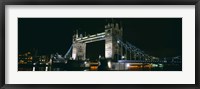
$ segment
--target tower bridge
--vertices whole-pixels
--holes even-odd
[[[50,62],[50,64],[62,63],[69,65],[68,67],[71,68],[71,66],[74,66],[78,64],[79,67],[89,67],[89,66],[93,68],[95,66],[99,66],[100,70],[102,67],[101,65],[104,65],[104,67],[108,67],[109,69],[118,70],[123,70],[125,69],[127,65],[132,66],[138,65],[141,66],[145,66],[151,64],[151,65],[156,64],[169,64],[169,63],[173,64],[177,64],[181,65],[182,61],[178,59],[181,59],[181,57],[171,58],[164,58],[161,60],[157,57],[151,56],[147,54],[143,51],[130,43],[126,41],[127,42],[124,42],[122,37],[123,35],[123,27],[117,23],[110,23],[106,24],[103,32],[98,33],[90,35],[87,35],[83,36],[83,35],[78,33],[78,30],[72,37],[72,44],[67,52],[63,57],[60,55],[59,54],[51,55]],[[97,41],[101,41],[104,40],[105,42],[105,59],[107,60],[99,60],[97,61],[87,60],[86,55],[86,47],[88,43],[97,42]]]
[[[70,70],[80,70],[84,69],[99,70],[128,70],[132,68],[134,69],[135,68],[142,69],[145,67],[149,67],[150,69],[156,66],[164,67],[162,66],[164,65],[169,66],[169,64],[173,64],[173,65],[181,67],[182,63],[181,56],[179,56],[172,58],[163,58],[163,60],[160,60],[160,58],[148,55],[143,51],[132,44],[128,42],[123,41],[123,28],[121,24],[115,23],[112,22],[105,25],[104,30],[103,32],[98,33],[90,35],[87,35],[83,36],[83,35],[78,33],[78,30],[72,37],[72,43],[69,49],[65,55],[63,56],[57,53],[55,54],[51,54],[49,62],[44,65],[49,66],[51,66],[56,68],[63,67],[63,69]],[[88,43],[97,42],[97,41],[101,41],[104,40],[105,42],[105,59],[107,60],[87,60],[86,55],[86,48]],[[168,59],[173,59],[171,60],[173,61],[169,60]],[[35,63],[32,64],[35,65]]]
[[[69,49],[72,51],[72,59],[75,60],[86,60],[86,49],[87,43],[90,43],[98,41],[105,40],[105,57],[106,59],[128,60],[132,59],[135,60],[148,60],[150,56],[146,54],[141,50],[135,46],[128,42],[124,43],[123,40],[122,36],[123,34],[123,27],[117,23],[107,23],[109,24],[105,25],[104,32],[99,33],[91,35],[85,36],[84,37],[81,33],[80,36],[77,31],[76,34],[73,35],[72,44],[72,48]],[[65,57],[70,54],[69,53],[68,51],[67,54],[66,53]]]

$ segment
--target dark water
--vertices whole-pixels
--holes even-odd
[[[129,66],[129,67],[117,68],[111,67],[113,68],[106,68],[108,67],[103,68],[98,66],[92,66],[85,68],[87,67],[71,67],[64,65],[48,66],[42,65],[44,66],[39,66],[23,65],[18,65],[18,71],[182,71],[182,66],[179,64],[164,64],[161,66],[155,66],[141,65]]]

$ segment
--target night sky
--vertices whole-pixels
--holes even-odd
[[[38,49],[38,54],[50,54],[58,52],[58,53],[63,55],[67,52],[70,47],[72,43],[72,36],[78,28],[78,32],[84,34],[88,34],[92,35],[104,31],[104,25],[112,20],[109,18],[18,18],[18,45],[19,53],[29,51],[34,49]],[[123,33],[123,42],[127,41],[144,51],[146,53],[153,56],[159,57],[163,57],[182,56],[182,18],[115,18],[113,22],[121,22],[124,28]],[[105,41],[96,42],[87,44],[87,54],[86,52],[87,57],[98,58],[99,54],[104,56],[105,46]]]

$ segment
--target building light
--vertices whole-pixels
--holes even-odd
[[[152,64],[152,67],[158,67],[158,64]]]
[[[33,63],[33,65],[36,65],[36,63]]]
[[[131,65],[128,63],[127,62],[126,67],[129,67]]]
[[[126,56],[122,56],[122,59],[126,58],[124,57]]]
[[[86,60],[84,63],[85,64],[87,64]]]
[[[117,42],[118,43],[120,43],[119,39]]]
[[[99,55],[99,60],[101,57],[101,55]]]

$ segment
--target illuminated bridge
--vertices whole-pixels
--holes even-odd
[[[154,67],[162,67],[165,65],[172,64],[176,65],[181,66],[182,61],[178,59],[181,59],[181,56],[174,57],[170,58],[163,58],[163,59],[149,55],[143,51],[132,44],[126,41],[123,41],[122,34],[123,36],[123,28],[121,24],[111,22],[106,25],[105,24],[104,32],[98,33],[91,35],[83,35],[78,33],[78,31],[73,35],[72,40],[72,44],[67,52],[64,56],[62,56],[57,53],[53,55],[52,54],[50,60],[50,65],[53,64],[57,65],[64,64],[66,68],[70,69],[81,68],[89,68],[92,70],[120,70],[128,70],[132,68],[150,68],[150,69]],[[86,58],[86,49],[87,43],[98,42],[96,41],[101,41],[104,40],[105,42],[105,58],[103,57],[96,60],[97,59],[93,59],[91,60]]]
[[[128,42],[123,42],[122,36],[123,34],[123,27],[117,23],[107,23],[109,24],[105,25],[105,30],[104,32],[91,35],[83,36],[82,34],[78,34],[78,30],[73,36],[73,40],[72,45],[68,51],[65,55],[64,57],[66,58],[68,57],[72,57],[72,60],[86,60],[86,47],[87,43],[95,42],[98,41],[105,40],[105,59],[114,60],[135,60],[139,61],[145,60],[147,61],[153,59],[159,59],[157,58],[144,53],[145,52],[141,50],[135,46]],[[71,55],[70,56],[70,51],[73,54]]]
[[[169,58],[163,58],[163,59],[149,55],[143,51],[132,44],[126,41],[123,41],[122,34],[123,36],[123,28],[121,24],[115,23],[112,22],[105,25],[104,32],[102,32],[90,35],[83,35],[78,33],[78,31],[73,35],[72,40],[72,44],[65,55],[63,56],[59,55],[58,53],[54,54],[52,54],[50,60],[50,64],[54,63],[57,64],[61,63],[62,64],[71,65],[69,68],[74,65],[79,64],[79,67],[87,67],[96,68],[97,66],[101,68],[100,66],[106,64],[110,70],[124,70],[128,68],[129,66],[133,67],[138,66],[150,66],[148,65],[155,66],[161,66],[164,64],[182,64],[181,57],[182,56],[178,56]],[[87,43],[98,42],[96,41],[101,41],[104,40],[105,42],[105,57],[106,58],[102,57],[102,61],[100,57],[98,60],[94,61],[96,59],[88,60],[86,57],[86,49]]]

